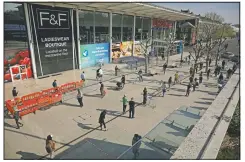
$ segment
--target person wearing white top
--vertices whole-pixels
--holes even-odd
[[[85,81],[85,72],[83,70],[83,73],[81,75],[81,80]]]

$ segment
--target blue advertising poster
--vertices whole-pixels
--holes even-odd
[[[80,48],[80,55],[81,63],[80,68],[85,68],[89,67],[94,66],[100,63],[109,63],[110,52],[109,47],[109,43],[102,43],[100,44],[95,44],[81,45]]]

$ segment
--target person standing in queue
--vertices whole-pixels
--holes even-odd
[[[83,107],[83,95],[81,91],[79,90],[81,89],[77,89],[78,93],[77,95],[77,99],[81,107]]]
[[[128,101],[126,97],[126,95],[124,95],[123,99],[122,97],[123,107],[123,113],[125,114],[126,113],[126,109]]]
[[[102,97],[104,97],[105,94],[104,89],[104,85],[101,81],[100,83],[100,92]]]
[[[23,124],[19,122],[20,117],[19,114],[19,110],[15,110],[17,111],[14,111],[14,115],[13,116],[15,120],[17,127],[16,129],[20,129],[21,126],[22,128]]]
[[[147,101],[147,91],[146,86],[143,91],[143,104],[145,105]]]
[[[211,69],[209,68],[207,72],[207,80],[209,80],[210,72],[211,74]]]
[[[167,89],[166,84],[166,82],[163,82],[162,88],[162,92],[163,96],[163,98],[165,94]]]
[[[122,87],[124,87],[126,81],[125,76],[126,75],[122,75],[121,82],[122,83]]]
[[[57,80],[54,80],[52,84],[53,88],[56,88],[57,86]]]
[[[105,121],[105,116],[107,112],[105,111],[107,110],[103,110],[101,113],[99,118],[99,122],[101,130],[102,130],[102,124],[104,126],[105,132],[107,130],[106,127],[105,123],[104,119]]]
[[[135,108],[135,102],[133,98],[133,96],[129,102],[129,118],[134,118]]]
[[[139,149],[141,145],[141,141],[139,141],[143,138],[139,135],[138,134],[134,134],[134,136],[132,140],[132,150],[134,155],[134,159],[138,159],[137,158],[139,155]]]
[[[190,76],[189,80],[192,85],[193,82],[193,78],[194,77]]]
[[[172,78],[171,76],[168,80],[168,81],[169,89],[172,83]]]
[[[209,66],[211,66],[212,59],[210,57],[209,62]]]
[[[187,86],[186,96],[188,97],[190,93],[191,84],[189,83]]]
[[[199,76],[199,84],[201,84],[203,79],[202,72],[201,72]]]
[[[53,135],[48,135],[46,139],[46,144],[45,148],[47,152],[50,156],[50,159],[54,158],[53,157],[53,153],[55,150],[55,142],[53,140]]]
[[[139,82],[143,82],[143,79],[142,75],[143,73],[141,69],[140,69],[138,73],[139,78]]]
[[[167,64],[166,62],[163,66],[163,69],[165,75],[165,73],[167,68]]]
[[[178,70],[175,74],[174,84],[179,83],[179,77]]]
[[[193,72],[193,67],[190,67],[189,73],[190,73],[191,76]]]
[[[115,69],[115,76],[117,76],[119,68],[118,68],[116,64]]]
[[[230,67],[227,71],[227,79],[229,79],[231,77],[232,73],[232,69]]]
[[[16,91],[16,87],[13,87],[12,92],[13,97],[16,98],[18,94],[17,89]]]
[[[222,69],[224,70],[226,62],[225,61],[224,59],[222,62]]]
[[[81,81],[82,79],[85,83],[85,72],[83,71],[80,77],[81,77]]]
[[[219,83],[223,81],[224,77],[223,78],[223,73],[220,73],[219,80],[218,81]]]

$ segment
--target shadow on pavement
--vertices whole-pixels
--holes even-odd
[[[195,119],[199,119],[202,117],[196,114],[194,114],[190,112],[182,110],[179,110],[179,112],[181,112],[184,116]]]
[[[89,97],[94,97],[101,98],[101,94],[93,94],[95,95],[84,94],[84,96]]]
[[[210,105],[213,103],[211,102],[207,102],[195,101],[195,103],[201,104]]]
[[[181,132],[167,132],[165,133],[171,134],[175,136],[179,136],[186,137],[186,134],[185,134]]]
[[[15,128],[17,128],[17,125],[16,127],[5,122],[4,123],[4,127]]]
[[[80,107],[80,108],[82,107],[78,104],[65,103],[63,102],[62,104],[67,106]]]
[[[203,100],[214,101],[214,99],[212,98],[199,98]]]
[[[167,94],[167,95],[179,97],[185,96],[186,95],[176,94]]]
[[[204,110],[208,109],[208,108],[196,106],[192,106],[190,107],[196,109],[200,110]]]
[[[186,92],[186,89],[173,88],[170,89],[173,90],[181,92]]]
[[[77,121],[73,119],[73,121],[75,121],[80,128],[90,130],[90,129],[95,130],[99,130],[96,128],[91,127],[88,125],[92,125],[90,124],[84,124],[80,122],[77,122]]]
[[[122,115],[122,112],[109,110],[107,109],[95,109],[97,110],[102,112],[102,111],[106,110],[108,112],[105,114],[110,115],[117,116]]]
[[[8,131],[19,134],[26,136],[31,137],[45,141],[46,141],[46,138],[41,137],[34,135],[33,135],[26,133],[13,130],[5,128],[4,131]],[[66,143],[62,143],[62,142],[55,141],[55,143],[60,143],[58,144],[70,146],[72,145],[67,145]]]
[[[25,152],[21,151],[19,151],[15,153],[18,154],[22,156],[21,159],[24,160],[32,160],[40,158],[41,156],[34,153]]]
[[[53,158],[56,159],[80,159],[116,159],[123,153],[131,147],[131,146],[120,144],[109,142],[104,140],[100,140],[89,138],[85,138],[85,139],[76,144],[64,151],[58,154]],[[139,152],[139,157],[136,159],[168,159],[171,157],[164,157],[163,154],[159,153],[159,152],[154,150],[154,145],[158,145],[158,147],[169,147],[158,141],[157,142],[145,143],[148,147],[148,149],[147,149],[140,147]],[[123,155],[121,159],[134,159],[134,156],[132,150],[130,149],[127,153]],[[149,149],[150,146],[151,149]]]
[[[173,124],[165,123],[165,125],[177,131],[182,132],[186,132],[186,130],[177,126]]]

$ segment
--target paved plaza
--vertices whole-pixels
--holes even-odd
[[[217,78],[212,77],[207,81],[205,73],[203,77],[203,82],[195,92],[191,92],[189,97],[185,97],[186,91],[186,86],[189,81],[189,66],[185,65],[182,68],[168,69],[164,75],[161,67],[152,62],[151,70],[161,74],[151,77],[144,76],[144,82],[137,82],[137,76],[136,71],[124,68],[125,65],[118,65],[121,70],[117,78],[114,74],[115,64],[109,64],[104,66],[104,84],[107,90],[107,94],[103,99],[99,95],[99,85],[95,78],[96,67],[89,68],[84,70],[88,81],[85,88],[82,90],[84,94],[84,108],[79,107],[76,98],[76,92],[68,94],[65,98],[65,102],[57,106],[44,110],[37,111],[37,113],[24,116],[21,122],[25,125],[19,130],[15,129],[15,123],[13,119],[9,118],[5,118],[5,149],[5,159],[46,159],[45,141],[48,134],[52,134],[56,143],[55,159],[115,159],[131,147],[133,135],[136,133],[142,136],[146,134],[161,121],[167,117],[175,110],[184,106],[192,107],[192,112],[203,114],[215,98],[217,94]],[[11,99],[11,89],[14,84],[20,92],[20,96],[43,89],[50,88],[53,80],[57,79],[59,85],[69,82],[79,80],[82,70],[67,71],[60,75],[37,80],[31,79],[23,82],[11,83],[5,85],[5,99]],[[170,76],[174,77],[176,70],[187,78],[180,84],[173,85],[166,93],[165,97],[161,96],[160,81],[167,81]],[[121,99],[125,93],[129,101],[132,96],[138,104],[135,111],[135,119],[128,119],[128,113],[122,114],[122,104]],[[175,129],[165,127],[161,128],[166,132],[166,137],[171,138],[177,142],[183,140],[183,136]],[[99,126],[98,119],[101,111],[107,110],[106,120],[107,131],[102,131],[97,127]],[[169,159],[168,154],[160,154],[150,148],[150,146],[145,146],[145,153],[143,159],[150,153],[158,159]],[[149,92],[153,97],[149,104],[146,106],[141,105],[143,89],[145,86]],[[126,84],[123,90],[119,91],[115,90],[116,82],[120,80],[121,74],[126,74]],[[180,59],[180,55],[170,56],[170,64]],[[191,115],[184,113],[181,109],[177,112],[183,115]],[[160,60],[159,65],[164,63]],[[184,126],[185,120],[181,121]],[[188,52],[183,54],[187,56]],[[198,78],[198,74],[194,77]]]

